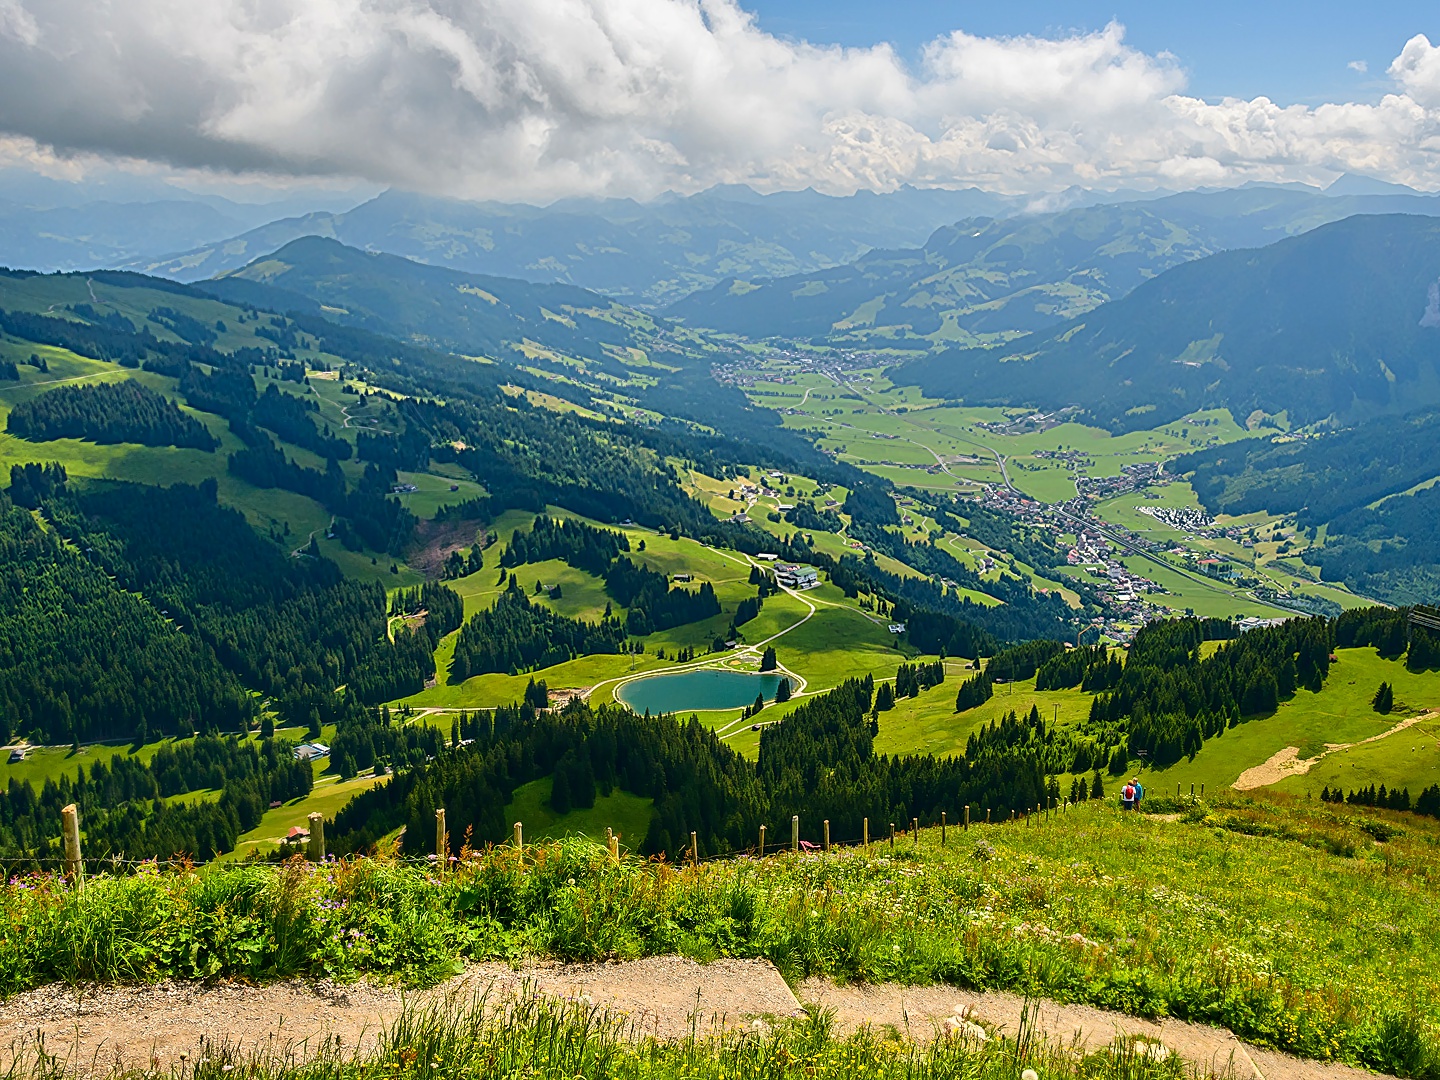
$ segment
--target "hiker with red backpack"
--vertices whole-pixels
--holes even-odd
[[[1137,801],[1137,789],[1134,782],[1128,782],[1123,787],[1121,793],[1121,798],[1122,810],[1126,811],[1130,811],[1135,809]]]

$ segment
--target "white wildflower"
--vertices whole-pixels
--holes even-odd
[[[1021,1080],[1039,1080],[1039,1075],[1034,1069],[1024,1069],[1021,1074]]]

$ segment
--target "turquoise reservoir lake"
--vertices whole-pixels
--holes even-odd
[[[772,701],[781,678],[778,674],[755,674],[715,669],[702,669],[647,677],[624,685],[616,691],[616,696],[634,711],[642,713],[648,710],[652,714],[707,710],[741,709],[753,703],[757,694],[762,694],[767,701]]]

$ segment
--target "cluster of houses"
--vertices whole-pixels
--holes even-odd
[[[1119,475],[1098,477],[1081,474],[1076,475],[1077,490],[1081,495],[1104,499],[1120,496],[1149,486],[1169,484],[1170,479],[1164,472],[1163,464],[1158,462],[1141,462],[1124,465]]]

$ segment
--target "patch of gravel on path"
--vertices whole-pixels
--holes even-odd
[[[530,992],[566,1001],[583,998],[644,1034],[670,1039],[743,1023],[754,1017],[800,1015],[796,999],[775,968],[762,960],[722,960],[705,966],[680,957],[657,957],[637,961],[588,964],[530,963],[517,968],[495,963],[472,965],[454,979],[429,990],[411,992],[366,981],[344,984],[295,980],[256,986],[230,982],[206,984],[173,981],[147,986],[47,986],[0,1002],[0,1071],[42,1039],[44,1048],[82,1072],[107,1074],[114,1068],[165,1069],[227,1045],[272,1061],[304,1060],[332,1043],[345,1052],[368,1049],[406,1005],[463,1007],[483,996],[496,1006]]]

